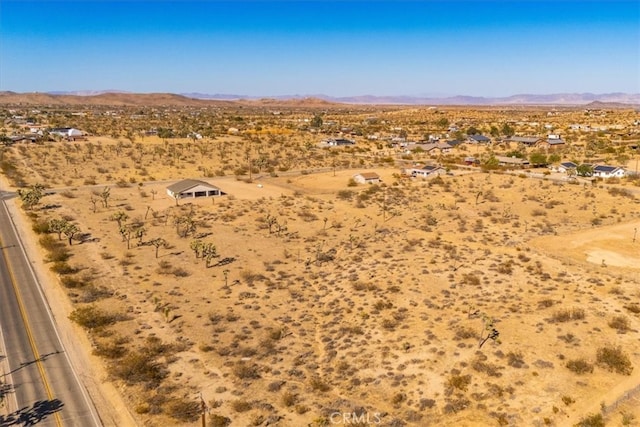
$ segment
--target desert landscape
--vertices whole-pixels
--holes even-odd
[[[40,96],[5,94],[0,110],[3,122],[0,158],[2,189],[20,192],[10,202],[46,287],[51,306],[87,376],[105,425],[200,425],[203,414],[207,426],[319,426],[342,425],[417,426],[567,426],[638,425],[640,402],[640,177],[638,173],[640,114],[630,106],[593,104],[585,107],[415,107],[335,104],[319,100],[218,102],[146,97],[135,102],[115,95],[89,103],[89,97],[65,98],[58,105]],[[222,196],[173,199],[166,189],[183,180],[200,180],[222,191]],[[562,163],[624,166],[624,177],[596,178],[590,173],[567,174],[559,168]],[[79,137],[55,134],[57,128],[81,130]],[[503,163],[501,158],[527,160],[526,168]],[[437,171],[424,178],[414,175],[426,165]],[[358,183],[356,176],[374,176],[372,183]],[[487,135],[489,143],[473,142],[474,135]],[[541,139],[531,146],[513,137]],[[18,138],[35,129],[34,142]]]

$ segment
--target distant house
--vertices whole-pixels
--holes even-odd
[[[411,143],[407,144],[407,151],[421,150],[433,156],[441,154],[446,154],[450,152],[452,148],[452,146],[445,142],[442,143],[438,142],[434,142],[430,143]]]
[[[496,156],[500,166],[515,167],[519,167],[521,168],[528,167],[530,164],[528,160],[516,157]]]
[[[550,134],[546,140],[542,139],[538,142],[536,144],[537,147],[545,149],[552,149],[564,145],[565,141],[561,137],[560,135],[556,134]]]
[[[515,136],[505,139],[506,142],[513,142],[520,143],[527,146],[533,146],[542,141],[543,141],[543,139],[538,137],[532,136],[534,137],[524,137]]]
[[[343,138],[331,138],[324,141],[323,142],[330,146],[344,146],[355,145],[355,141]]]
[[[219,188],[203,181],[187,179],[175,183],[167,187],[167,194],[174,199],[193,198],[219,196],[224,193]]]
[[[481,162],[476,158],[471,156],[468,156],[464,158],[463,162],[467,165],[477,165]]]
[[[484,143],[486,144],[491,143],[491,139],[483,135],[470,135],[468,138],[469,142],[474,143]]]
[[[462,144],[464,144],[464,141],[459,140],[455,139],[453,140],[447,140],[446,143],[451,147],[456,147]]]
[[[577,168],[578,165],[572,162],[564,162],[560,164],[560,165],[557,169],[558,172],[563,173],[568,173],[571,171],[575,172]]]
[[[5,145],[9,145],[14,143],[27,142],[33,143],[37,142],[39,136],[31,134],[33,135],[15,135],[8,137],[6,141],[5,140]]]
[[[625,169],[621,167],[612,166],[606,165],[597,165],[593,167],[593,175],[591,176],[604,178],[623,177],[625,174]]]
[[[377,173],[373,172],[363,172],[353,176],[353,178],[356,183],[363,184],[376,184],[381,182],[382,181],[380,177]]]
[[[84,138],[84,134],[79,130],[74,128],[65,127],[61,128],[52,128],[48,133],[52,135],[57,135],[67,139],[69,141],[75,141],[76,139],[80,139]]]
[[[439,175],[445,173],[445,169],[439,166],[426,165],[421,168],[414,168],[407,170],[407,174],[413,177],[419,177],[426,178],[430,176]]]

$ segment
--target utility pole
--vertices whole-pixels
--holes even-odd
[[[206,405],[201,393],[200,394],[201,404],[201,408],[202,412],[201,417],[202,427],[206,427]]]

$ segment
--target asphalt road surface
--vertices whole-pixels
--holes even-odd
[[[0,191],[0,395],[4,398],[5,409],[0,408],[0,426],[75,426],[89,427],[102,425],[93,404],[73,369],[62,345],[49,307],[27,257],[5,204],[8,193]]]

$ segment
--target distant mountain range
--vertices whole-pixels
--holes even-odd
[[[285,100],[311,98],[321,99],[330,102],[354,104],[385,104],[408,105],[481,105],[485,106],[498,105],[582,105],[597,101],[604,103],[617,103],[633,105],[640,105],[640,94],[612,93],[603,94],[583,93],[567,93],[542,95],[524,94],[513,95],[508,97],[477,97],[469,96],[433,97],[403,96],[380,96],[368,95],[344,97],[335,97],[318,94],[312,95],[289,95],[266,97],[247,96],[243,95],[191,93],[181,93],[181,95],[195,99],[226,100],[258,99],[269,98],[279,100]]]
[[[179,94],[163,93],[135,93],[113,90],[97,91],[88,90],[66,92],[60,91],[41,93],[36,92],[28,93],[0,92],[0,104],[70,104],[74,105],[85,104],[108,105],[209,105],[213,103],[230,105],[236,103],[259,103],[263,105],[283,105],[281,104],[320,106],[331,103],[370,105],[400,105],[499,106],[535,105],[546,106],[584,106],[593,104],[596,108],[636,107],[640,106],[640,94],[614,93],[601,94],[583,93],[571,93],[540,95],[523,94],[506,97],[482,97],[462,96],[440,97],[405,96],[379,96],[369,95],[345,97],[335,97],[323,95],[289,95],[262,97],[256,96],[225,94],[184,93]]]

